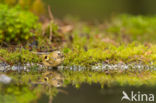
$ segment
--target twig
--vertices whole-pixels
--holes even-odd
[[[49,16],[52,22],[54,19],[54,17],[51,10],[51,8],[48,4],[48,10]]]
[[[50,41],[52,41],[52,37],[53,35],[52,31],[53,27],[52,29],[52,23],[54,22],[50,23],[50,36],[49,37]]]
[[[52,25],[54,21],[54,19],[51,9],[51,8],[48,4],[48,10],[49,16],[51,20],[50,27],[50,34],[49,38],[52,42],[52,38],[53,34],[52,32],[53,28]]]

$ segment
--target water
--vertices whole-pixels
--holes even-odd
[[[62,89],[64,90],[68,93],[67,94],[63,93],[59,93],[54,99],[53,103],[105,103],[103,102],[108,103],[113,103],[118,102],[118,103],[120,102],[121,94],[121,90],[112,88],[100,88],[102,87],[98,84],[94,84],[90,85],[86,84],[84,84],[78,89],[77,89],[71,85],[67,86],[69,87]]]
[[[156,88],[140,87],[136,88],[138,87],[108,87],[100,88],[102,87],[98,84],[94,84],[90,85],[86,84],[84,84],[78,89],[76,88],[71,85],[70,85],[65,88],[60,88],[63,92],[58,93],[56,97],[53,98],[53,103],[125,103],[129,103],[129,101],[125,100],[122,101],[124,102],[121,102],[121,97],[123,96],[122,91],[124,91],[128,94],[130,94],[132,90],[134,93],[138,93],[138,91],[142,93],[151,93],[156,94],[155,89],[156,91]],[[45,101],[43,102],[48,103],[49,98],[45,96],[44,95],[41,101]],[[144,103],[142,102],[136,102],[139,103]],[[137,103],[135,102],[130,102],[132,103]]]
[[[94,70],[84,70],[84,67],[76,66],[75,66],[68,68],[63,68],[60,70],[48,70],[44,68],[42,70],[38,65],[39,70],[33,71],[30,69],[29,71],[21,70],[20,72],[9,69],[9,71],[1,72],[0,73],[0,103],[119,103],[121,102],[121,98],[123,94],[122,92],[125,91],[129,96],[131,91],[145,93],[150,94],[148,93],[156,94],[156,79],[155,77],[156,71],[139,71],[133,70],[135,71],[130,71],[119,69],[119,71],[113,70],[102,71]],[[128,103],[125,99],[123,103]],[[128,69],[130,68],[125,67]]]

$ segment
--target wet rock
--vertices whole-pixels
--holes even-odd
[[[0,83],[7,84],[9,84],[10,83],[12,79],[8,76],[4,74],[1,74],[0,77]]]
[[[4,71],[6,69],[2,66],[0,66],[0,71]]]
[[[8,65],[5,63],[0,63],[0,72],[2,72],[7,71],[10,67],[10,65]]]
[[[18,71],[26,69],[24,66],[23,66],[17,65],[19,66],[12,66],[12,70],[14,71]]]

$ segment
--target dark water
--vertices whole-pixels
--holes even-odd
[[[142,94],[146,94],[148,99],[149,99],[149,94],[156,95],[156,89],[155,82],[154,78],[152,78],[153,82],[148,79],[148,80],[143,81],[143,77],[138,80],[135,77],[135,79],[131,76],[124,76],[123,74],[117,75],[117,72],[116,75],[117,76],[123,75],[123,77],[120,77],[120,83],[113,73],[109,75],[106,76],[104,72],[86,71],[72,71],[67,70],[62,71],[48,70],[50,71],[40,72],[23,72],[19,73],[15,72],[5,73],[0,73],[0,103],[134,103],[136,102],[129,102],[128,100],[124,100],[121,102],[121,99],[123,95],[123,90],[131,99],[131,93],[137,94],[137,98]],[[137,103],[146,103],[146,98],[143,98],[143,101]],[[147,101],[147,103],[154,103],[156,102],[151,102]],[[115,80],[119,82],[113,82]],[[10,77],[12,81],[9,80]],[[124,81],[126,80],[131,80],[129,81]],[[146,74],[144,71],[144,75]],[[141,74],[141,72],[138,73]],[[132,86],[129,85],[134,85]]]
[[[108,87],[100,88],[102,87],[98,84],[93,84],[91,85],[87,84],[83,84],[80,88],[76,88],[71,85],[70,85],[65,88],[61,88],[59,89],[65,92],[61,93],[63,92],[58,93],[56,97],[53,98],[53,102],[51,103],[145,103],[145,101],[135,102],[134,101],[132,102],[125,100],[124,100],[121,102],[122,95],[123,97],[122,91],[125,91],[129,96],[132,90],[133,91],[137,94],[139,92],[143,94],[151,94],[151,93],[155,95],[156,93],[156,88],[144,87],[129,87],[131,86],[123,87]],[[43,96],[43,97],[40,101],[40,103],[43,103],[44,100],[44,103],[48,103],[49,98],[45,96]],[[155,103],[153,102],[149,102],[149,101],[146,103]]]
[[[54,103],[105,103],[105,102],[109,103],[120,102],[120,96],[121,94],[120,93],[121,91],[117,89],[116,90],[110,89],[101,89],[101,86],[97,84],[91,85],[92,86],[85,84],[83,84],[81,88],[77,89],[71,86],[71,85],[66,88],[64,88],[65,92],[66,90],[68,94],[59,93],[55,99],[54,98]],[[119,93],[120,95],[118,95]]]

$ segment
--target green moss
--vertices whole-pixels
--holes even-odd
[[[156,18],[154,17],[136,16],[126,15],[122,15],[120,16],[114,17],[111,21],[111,22],[104,23],[105,26],[104,26],[101,31],[100,26],[96,25],[88,25],[85,23],[74,23],[76,24],[72,32],[64,35],[64,37],[61,37],[60,40],[65,39],[63,51],[65,56],[64,65],[78,65],[89,66],[104,62],[112,64],[121,63],[130,63],[134,62],[137,63],[150,64],[152,61],[155,66],[156,64],[156,46],[154,43],[152,44],[148,41],[154,42],[155,40],[155,34],[154,36],[155,30],[156,30],[154,25],[155,25]],[[32,62],[36,63],[40,62],[39,58],[37,55],[33,54],[27,50],[17,50],[14,52],[10,52],[7,50],[0,49],[0,55],[6,60],[13,63],[23,62],[21,63]],[[43,45],[49,46],[46,48],[52,49],[50,48],[55,48],[54,45],[57,40],[58,39],[54,36],[63,35],[58,30],[58,26],[53,23],[48,24],[53,26],[52,32],[54,37],[52,43],[49,39],[50,33],[49,34],[50,25],[47,29],[45,38],[38,37],[41,39],[39,43],[39,48],[41,45],[45,46]],[[41,41],[41,40],[45,42],[41,42]],[[150,43],[146,43],[146,41],[148,42]],[[149,36],[146,38],[144,37]],[[48,45],[45,44],[48,43]],[[125,35],[127,36],[122,36]]]
[[[73,35],[71,35],[73,39],[72,41],[67,43],[68,44],[64,47],[65,55],[65,59],[64,64],[67,65],[83,65],[88,66],[104,62],[113,64],[118,63],[130,63],[134,62],[137,63],[150,64],[152,61],[156,66],[156,60],[155,58],[156,54],[155,49],[156,51],[156,46],[154,42],[156,42],[155,38],[156,27],[155,29],[156,22],[156,18],[155,16],[151,17],[143,16],[122,15],[112,18],[111,22],[105,22],[102,26],[94,25],[87,25],[84,23],[80,24],[74,28],[73,32],[71,34]],[[101,29],[99,28],[104,27]]]
[[[109,74],[108,74],[104,72],[98,72],[80,71],[78,72],[70,71],[66,70],[68,71],[63,71],[63,73],[65,77],[65,84],[72,84],[77,87],[78,85],[78,88],[81,84],[86,83],[91,84],[95,83],[99,83],[103,88],[104,85],[113,86],[129,86],[142,86],[144,85],[151,86],[151,87],[156,85],[156,76],[155,78],[156,73],[155,71],[149,72],[151,71],[147,71],[137,72],[138,71],[132,72],[119,72],[121,73],[114,71],[110,71]]]
[[[36,36],[36,35],[40,29],[40,24],[38,22],[38,17],[37,17],[33,14],[27,11],[22,10],[19,6],[18,6],[11,8],[10,9],[7,5],[1,4],[0,5],[0,43],[4,43],[4,42],[8,43],[12,43],[16,44],[18,42],[25,42],[31,38]]]
[[[156,57],[155,59],[156,51],[155,53],[156,47],[156,45],[153,44],[151,47],[148,47],[139,43],[133,43],[126,45],[115,46],[113,45],[106,45],[104,42],[103,45],[99,45],[98,47],[98,44],[96,45],[97,47],[92,47],[94,46],[87,45],[89,49],[87,51],[82,47],[77,47],[77,49],[75,45],[75,48],[68,51],[69,52],[65,54],[65,59],[64,64],[67,65],[83,65],[87,66],[92,65],[99,63],[105,62],[113,64],[118,63],[122,63],[120,62],[126,63],[130,63],[134,62],[138,63],[140,62],[144,64],[149,64],[153,61],[155,66]]]
[[[6,49],[0,49],[0,57],[1,57],[6,61],[12,64],[16,64],[21,63],[21,64],[28,63],[40,63],[41,59],[37,54],[35,54],[28,50],[22,49],[17,49],[16,51],[12,52]]]
[[[118,34],[117,36],[122,38],[123,35],[129,36],[127,37],[132,41],[134,40],[144,42],[146,41],[155,42],[156,34],[155,36],[156,29],[155,24],[156,26],[156,16],[150,16],[152,17],[144,16],[139,16],[125,15],[122,15],[112,18],[111,22],[109,23],[107,28],[106,31],[114,35]]]

